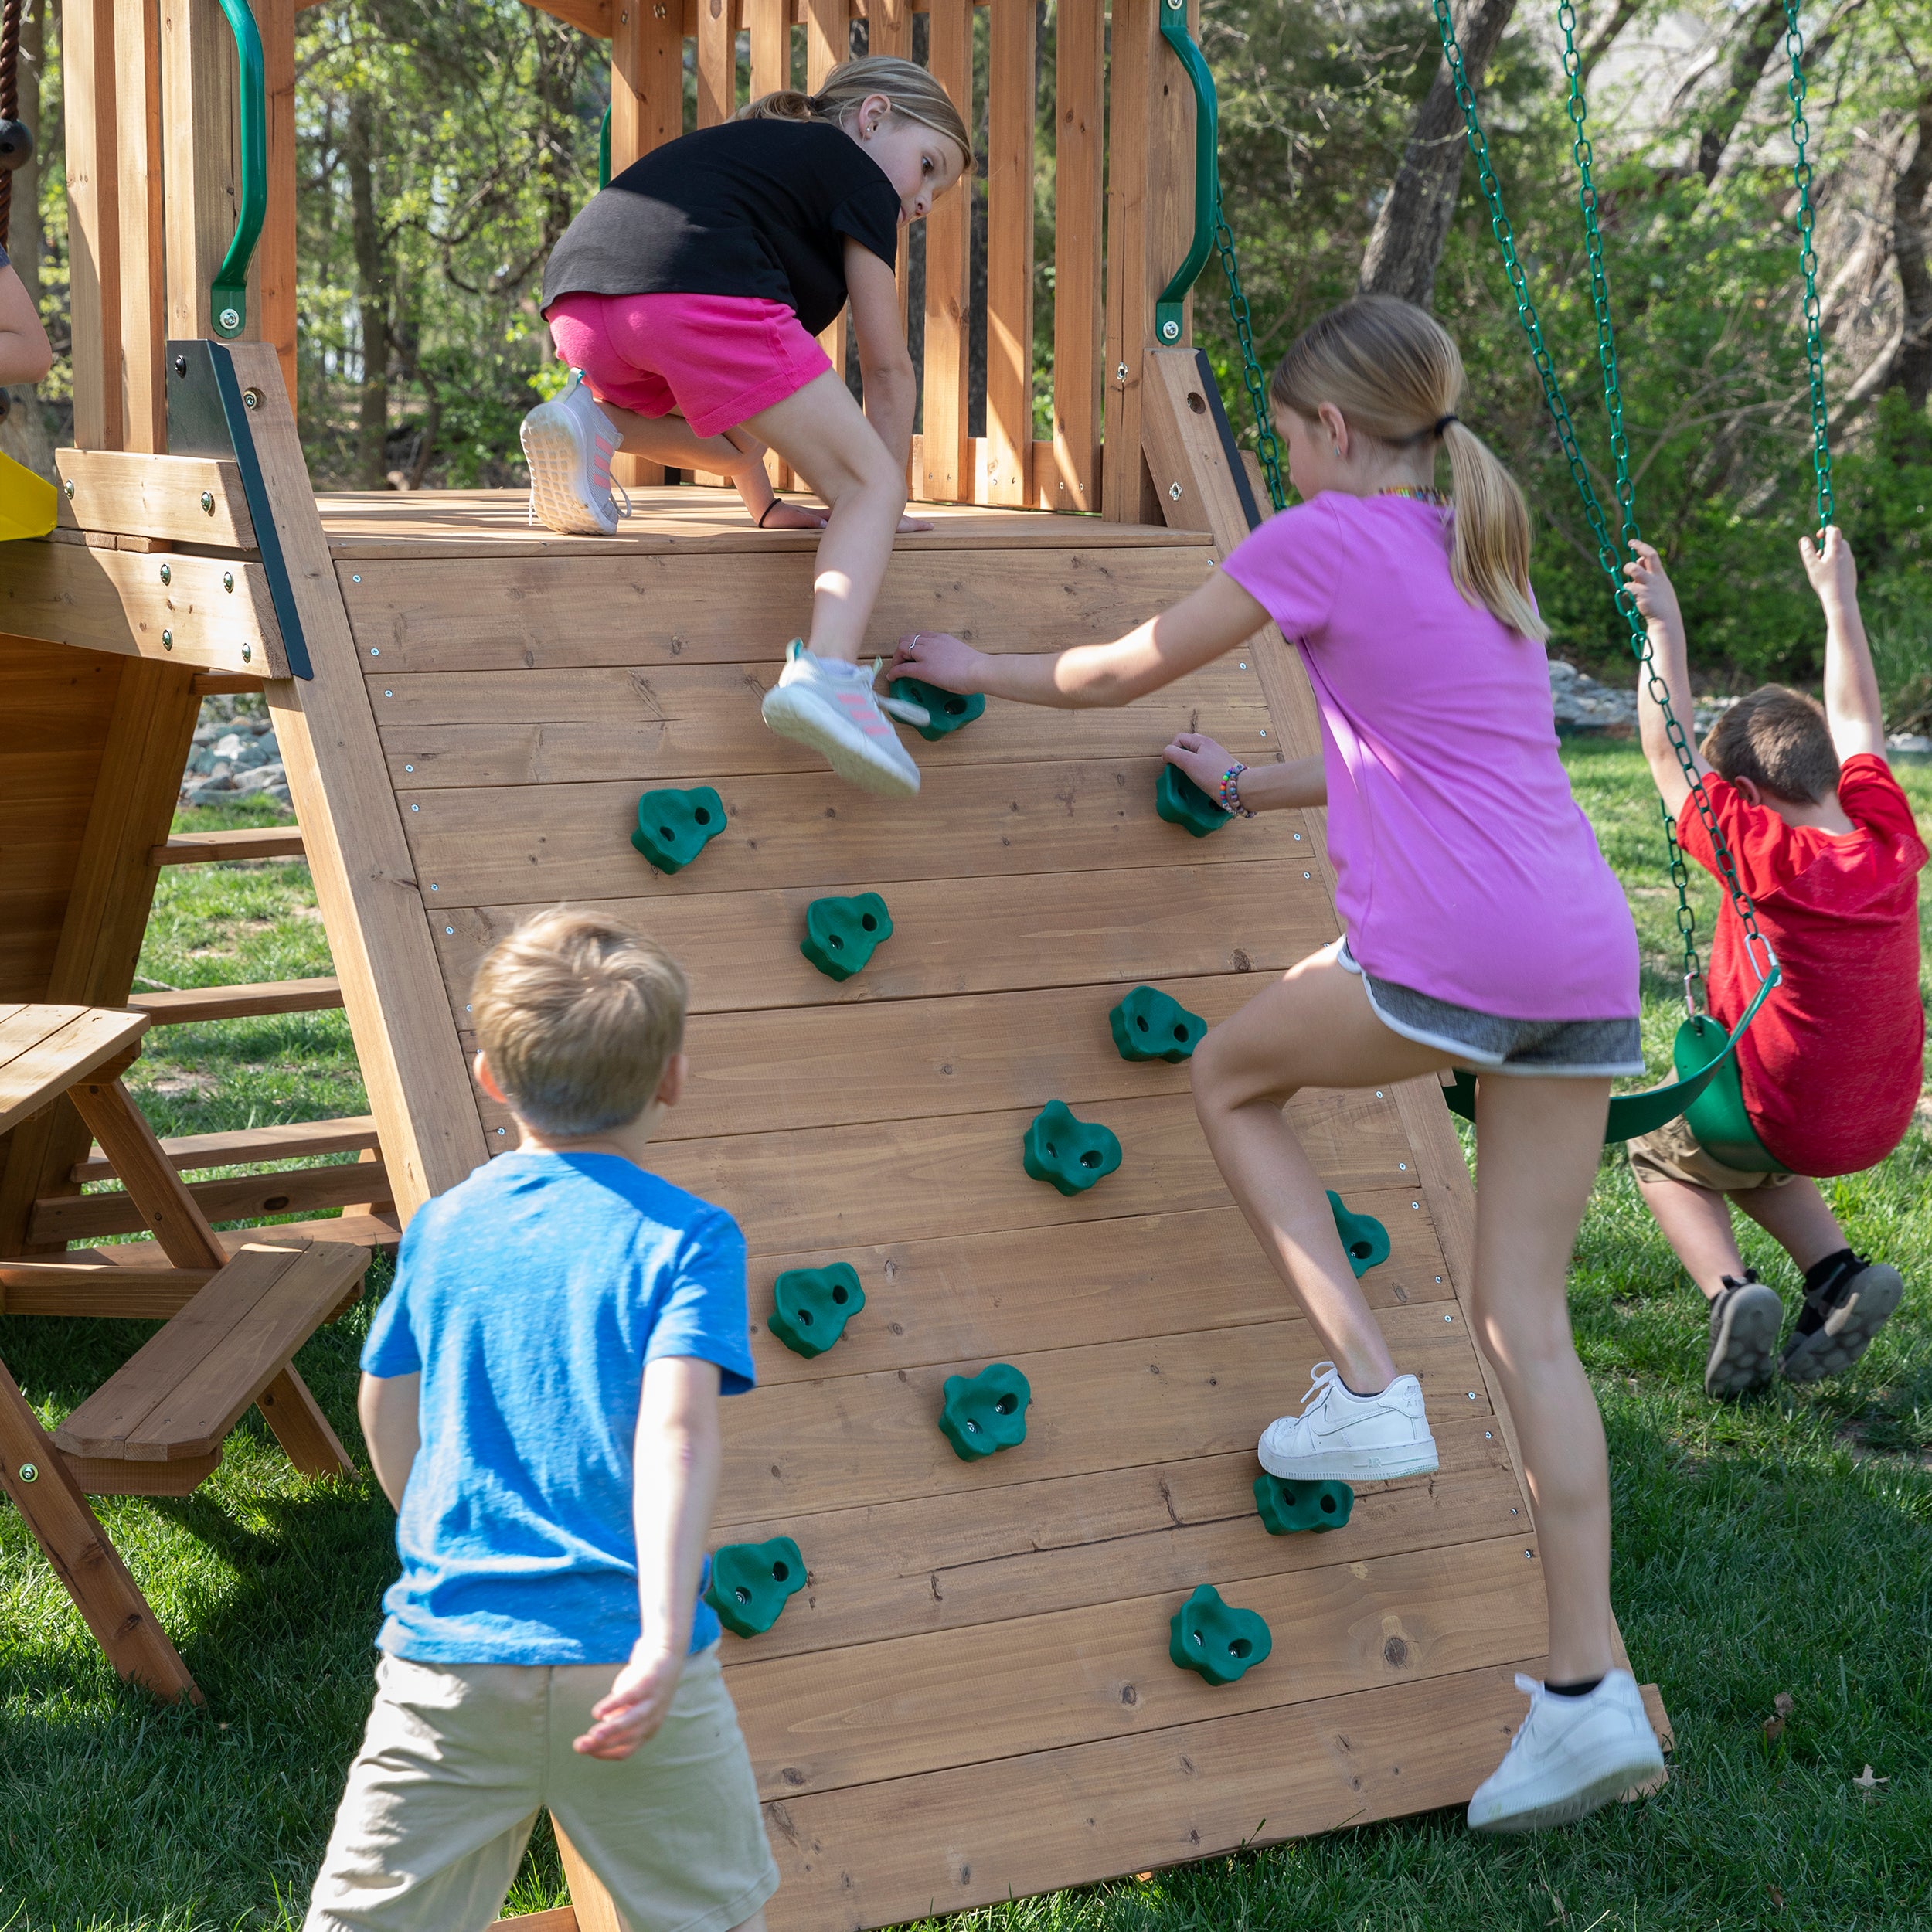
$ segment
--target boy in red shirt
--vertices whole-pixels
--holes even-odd
[[[1804,1306],[1776,1365],[1788,1380],[1805,1383],[1847,1369],[1859,1359],[1903,1293],[1897,1270],[1856,1257],[1812,1178],[1857,1172],[1884,1158],[1904,1135],[1920,1090],[1924,1040],[1916,876],[1928,856],[1906,797],[1884,760],[1881,703],[1856,599],[1855,561],[1840,530],[1832,527],[1821,550],[1802,539],[1802,560],[1827,618],[1824,704],[1780,686],[1760,688],[1724,713],[1707,736],[1697,762],[1713,810],[1783,976],[1736,1049],[1744,1106],[1760,1145],[1778,1166],[1761,1172],[1730,1168],[1705,1151],[1681,1118],[1631,1145],[1631,1164],[1647,1204],[1711,1305],[1706,1393],[1734,1395],[1768,1381],[1784,1311],[1780,1296],[1743,1264],[1729,1212],[1732,1199],[1782,1245],[1805,1278]],[[1641,543],[1626,571],[1678,718],[1692,716],[1684,629],[1675,595],[1655,549]],[[1639,678],[1640,730],[1647,757],[1684,851],[1716,874],[1715,854],[1645,679]],[[1757,988],[1736,914],[1726,899],[1709,952],[1709,1010],[1727,1029],[1734,1026]]]

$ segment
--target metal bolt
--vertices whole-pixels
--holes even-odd
[[[1524,1553],[1526,1560],[1533,1560],[1533,1550],[1526,1548]]]
[[[1171,501],[1177,502],[1180,501],[1183,493],[1182,486],[1178,481],[1170,485],[1168,493]]]
[[[500,1137],[506,1135],[507,1129],[499,1127],[496,1131],[497,1134]]]
[[[370,647],[369,655],[373,658],[380,656],[379,648]]]
[[[1444,1277],[1439,1274],[1434,1277],[1434,1280],[1437,1284],[1440,1284],[1443,1282]]]
[[[1304,880],[1311,879],[1311,872],[1304,870],[1302,875]]]
[[[1445,1315],[1444,1319],[1446,1325],[1451,1325],[1453,1321],[1453,1315]]]
[[[362,580],[359,573],[352,573],[352,582],[355,584],[360,584]]]
[[[72,480],[67,480],[63,484],[64,494],[67,499],[72,501],[75,493],[75,485]]]
[[[1238,668],[1244,672],[1249,668],[1247,662],[1243,661],[1240,663]]]
[[[245,663],[252,661],[253,649],[252,642],[243,641],[241,654]]]
[[[412,812],[420,812],[420,804],[412,803],[411,808]]]
[[[1259,734],[1261,737],[1264,738],[1268,735],[1266,729],[1262,727]]]
[[[172,630],[165,628],[162,634],[162,641],[165,649],[172,650],[173,647],[173,640]]]
[[[168,585],[172,580],[172,573],[170,565],[164,562],[160,566],[159,572],[160,580],[164,585]]]
[[[1123,361],[1117,365],[1116,380],[1124,385],[1128,378],[1129,371],[1128,364]]]
[[[231,594],[234,588],[234,578],[232,571],[224,570],[223,577],[223,590]]]
[[[261,400],[260,392],[253,388],[243,391],[243,398],[245,406],[251,410],[259,407]]]
[[[205,514],[213,515],[215,508],[215,499],[212,492],[204,491],[200,496],[201,508]],[[184,362],[185,359],[178,359]]]
[[[26,1484],[30,1484],[38,1480],[39,1472],[36,1464],[30,1461],[20,1464],[18,1473],[19,1481]]]
[[[188,368],[188,360],[185,355],[179,354],[174,358],[173,365],[177,376],[185,378]]]
[[[1467,1392],[1467,1399],[1473,1402],[1478,1398],[1475,1391]]]
[[[1292,835],[1294,841],[1298,842],[1303,839],[1303,834],[1298,832]]]
[[[413,764],[406,764],[405,767],[405,772],[413,774],[414,768]]]
[[[1180,326],[1178,321],[1170,319],[1162,325],[1161,332],[1163,340],[1171,342],[1176,341],[1180,332]]]
[[[387,699],[393,699],[393,689],[385,689],[383,696]]]
[[[242,318],[239,311],[231,306],[225,308],[220,312],[219,321],[223,329],[231,331],[238,328],[240,325]]]
[[[1493,1431],[1485,1431],[1485,1440],[1493,1440]]]
[[[432,893],[438,892],[440,886],[432,883],[430,889]]]
[[[1399,1171],[1407,1172],[1407,1163],[1398,1163]]]
[[[1374,1097],[1379,1100],[1386,1097],[1384,1090],[1376,1090]]]
[[[1512,1506],[1511,1512],[1512,1515],[1520,1515],[1519,1509],[1516,1506]]]
[[[445,929],[446,935],[453,936],[454,932],[454,926],[446,926]]]

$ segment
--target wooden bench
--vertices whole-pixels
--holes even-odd
[[[318,1326],[353,1298],[369,1257],[366,1248],[269,1229],[230,1257],[119,1080],[152,1019],[147,1013],[76,1007],[0,1005],[0,1134],[66,1094],[83,1117],[172,1267],[148,1270],[151,1291],[168,1297],[168,1276],[179,1284],[176,1311],[136,1354],[49,1435],[0,1363],[0,1479],[115,1668],[168,1698],[202,1694],[86,1501],[86,1493],[182,1495],[190,1492],[219,1464],[224,1438],[249,1406],[257,1406],[297,1467],[306,1475],[354,1474],[355,1466],[292,1365],[293,1356]],[[0,1264],[0,1282],[32,1277],[36,1312],[104,1313],[98,1301],[99,1257],[66,1264],[43,1257]],[[63,1311],[61,1277],[71,1270],[77,1294],[70,1311]]]

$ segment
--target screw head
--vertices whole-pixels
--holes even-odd
[[[355,584],[360,584],[362,580],[359,573],[352,573],[352,582]]]
[[[178,377],[185,377],[188,367],[188,361],[185,354],[178,354],[173,359],[173,368]]]
[[[369,654],[372,658],[379,657],[380,654],[379,648],[371,646]]]
[[[252,643],[245,641],[242,646],[241,655],[245,663],[252,661],[253,649]]]
[[[73,481],[68,480],[64,481],[63,487],[65,496],[70,502],[75,495],[75,485]]]
[[[24,1484],[30,1484],[37,1481],[39,1473],[37,1465],[29,1461],[19,1465],[18,1474],[19,1480]]]
[[[171,629],[164,628],[161,636],[165,649],[172,650],[173,647],[173,638]]]
[[[1177,502],[1181,500],[1183,493],[1182,486],[1178,481],[1170,485],[1168,492],[1170,500]]]
[[[171,565],[165,563],[160,566],[159,572],[160,580],[164,585],[170,584],[172,579]]]
[[[1170,342],[1177,340],[1180,332],[1179,324],[1171,318],[1162,325],[1161,333],[1163,339]],[[1173,0],[1169,0],[1169,5],[1173,4]]]
[[[231,594],[234,588],[234,578],[232,571],[225,570],[223,576],[223,581],[224,590]]]
[[[251,387],[243,392],[243,399],[245,406],[251,410],[259,407],[261,400],[260,392]]]
[[[215,508],[215,499],[212,492],[205,491],[201,494],[200,501],[201,507],[204,513],[213,515]]]
[[[234,330],[240,326],[242,318],[239,311],[231,305],[221,310],[219,319],[223,330]]]

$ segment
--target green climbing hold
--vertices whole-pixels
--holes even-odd
[[[1164,764],[1157,782],[1155,799],[1157,813],[1162,820],[1182,827],[1199,838],[1217,832],[1230,822],[1230,815],[1175,765]]]
[[[985,713],[986,697],[981,693],[961,694],[946,691],[916,678],[903,677],[893,679],[889,689],[891,697],[923,706],[930,714],[927,725],[915,727],[920,738],[934,743],[968,725]]]
[[[712,838],[724,830],[727,818],[719,793],[711,786],[699,786],[686,790],[662,789],[645,792],[638,801],[638,825],[630,842],[658,871],[673,875],[693,862]]]
[[[822,1268],[790,1270],[780,1274],[774,1285],[774,1305],[767,1325],[772,1334],[791,1351],[808,1359],[827,1352],[841,1338],[849,1318],[863,1308],[866,1300],[856,1271],[849,1263],[838,1262]]]
[[[726,1545],[714,1553],[703,1597],[727,1629],[742,1638],[764,1633],[777,1621],[790,1597],[805,1587],[807,1568],[798,1546],[791,1537],[780,1536],[760,1543]]]
[[[1336,1229],[1356,1279],[1389,1257],[1392,1246],[1385,1226],[1372,1216],[1349,1211],[1338,1193],[1328,1189],[1328,1196]]]
[[[1213,1586],[1200,1585],[1170,1621],[1170,1658],[1178,1667],[1195,1671],[1211,1685],[1219,1686],[1233,1682],[1270,1655],[1273,1642],[1267,1624],[1257,1612],[1227,1606]]]
[[[1304,1531],[1325,1532],[1345,1526],[1352,1512],[1353,1492],[1347,1483],[1332,1479],[1308,1482],[1263,1474],[1257,1477],[1252,1488],[1259,1513],[1270,1535],[1278,1536]]]
[[[1145,985],[1134,988],[1109,1012],[1108,1020],[1114,1041],[1122,1059],[1131,1062],[1158,1060],[1175,1063],[1189,1058],[1207,1029],[1207,1023],[1161,990]]]
[[[1026,1412],[1031,1402],[1030,1387],[1024,1374],[1008,1363],[995,1362],[971,1377],[955,1375],[946,1378],[939,1426],[961,1460],[977,1461],[1023,1442],[1026,1431]]]
[[[811,901],[806,913],[806,936],[801,944],[800,951],[818,970],[836,981],[843,981],[863,969],[869,962],[875,948],[893,934],[893,923],[884,899],[874,892],[849,897],[825,897]]]
[[[1087,1190],[1121,1166],[1123,1155],[1118,1138],[1105,1125],[1080,1121],[1063,1101],[1050,1100],[1027,1128],[1023,1139],[1022,1165],[1031,1178],[1051,1184],[1063,1196],[1070,1197]]]

